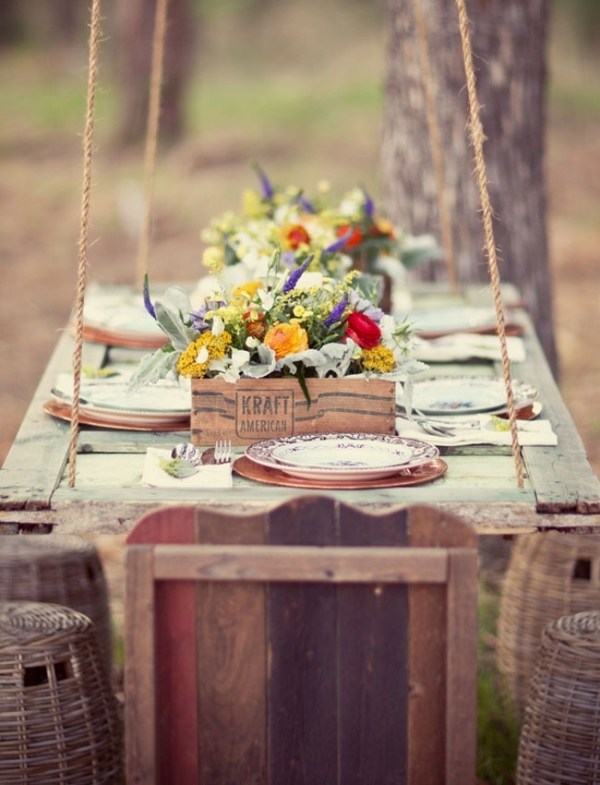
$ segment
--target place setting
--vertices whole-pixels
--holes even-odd
[[[157,323],[145,309],[142,292],[125,291],[121,289],[112,289],[104,290],[99,287],[92,285],[84,303],[83,322],[83,336],[84,340],[125,348],[151,350],[161,348],[166,342],[166,336]]]
[[[437,446],[454,446],[482,444],[512,445],[512,437],[508,416],[504,380],[499,377],[458,375],[431,377],[414,382],[410,389],[400,390],[397,399],[396,431],[406,437],[417,437]],[[536,387],[525,382],[513,380],[512,385],[517,422],[517,437],[520,445],[542,445],[555,446],[558,440],[549,420],[538,418],[543,409]]]
[[[281,486],[320,489],[353,489],[386,488],[416,485],[433,481],[443,476],[447,470],[447,464],[439,456],[439,449],[421,440],[392,435],[357,433],[344,433],[307,434],[259,441],[247,447],[244,454],[233,463],[234,471],[241,476],[254,481]]]
[[[111,375],[81,379],[79,405],[79,420],[81,424],[103,428],[148,431],[177,431],[189,428],[190,418],[190,387],[186,380],[161,380],[155,384],[133,390],[128,383],[132,368],[116,366],[110,370]],[[50,391],[51,397],[43,406],[44,412],[58,419],[70,420],[73,400],[73,378],[71,374],[61,373]]]

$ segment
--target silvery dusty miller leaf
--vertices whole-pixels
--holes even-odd
[[[198,469],[188,461],[178,458],[173,459],[159,458],[159,467],[168,474],[176,478],[181,479],[191,476],[197,473]]]

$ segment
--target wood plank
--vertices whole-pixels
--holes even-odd
[[[179,785],[197,785],[199,771],[197,750],[198,720],[195,697],[197,693],[196,646],[196,599],[195,584],[191,581],[156,582],[155,591],[155,675],[157,687],[157,706],[156,711],[158,784],[165,785],[175,781]],[[188,507],[175,507],[155,511],[141,520],[127,538],[128,545],[142,543],[193,543],[195,539],[195,509]],[[132,666],[137,667],[137,659]],[[135,626],[141,621],[135,620]]]
[[[49,508],[52,494],[59,482],[67,460],[70,425],[56,420],[43,412],[42,405],[50,396],[50,389],[54,386],[58,373],[72,367],[73,341],[67,333],[63,333],[52,355],[35,392],[13,444],[0,471],[0,509],[28,509],[35,510]],[[101,364],[106,352],[105,347],[97,345],[83,344],[83,363]]]
[[[473,549],[452,549],[449,555],[450,564],[447,603],[447,682],[446,705],[446,785],[474,785],[476,768],[476,724],[477,704],[476,685],[477,659],[477,597],[478,575],[477,552]]]
[[[367,552],[357,552],[356,548],[337,548],[298,546],[293,549],[283,546],[262,547],[249,545],[237,546],[199,546],[192,548],[164,544],[155,548],[155,574],[157,579],[264,582],[269,581],[289,582],[348,583],[409,583],[416,582],[443,583],[447,578],[447,562],[446,551],[442,549],[412,549],[408,554],[405,549],[369,547]]]
[[[268,703],[269,785],[338,785],[337,739],[337,718],[336,587],[319,585],[270,584],[268,599],[268,624],[271,661]],[[304,497],[295,499],[273,510],[270,515],[268,540],[272,545],[334,545],[336,536],[335,502],[325,497]]]
[[[525,378],[538,388],[544,408],[544,416],[550,419],[558,439],[557,448],[523,447],[523,453],[528,473],[535,489],[537,510],[541,512],[578,512],[584,514],[600,514],[600,481],[594,473],[589,463],[586,451],[572,418],[564,402],[547,363],[538,339],[528,317],[523,315],[527,326],[525,340],[527,355],[526,367],[514,369],[515,378]]]
[[[445,632],[447,623],[446,594],[445,587],[433,586],[413,586],[409,592],[410,642],[409,650],[411,699],[409,706],[409,785],[438,785],[445,781],[446,726],[444,721],[446,708],[447,682],[445,673],[447,640]],[[471,545],[475,547],[477,536],[469,526],[432,508],[415,507],[410,511],[409,526],[409,544],[413,547],[442,547]]]
[[[262,585],[243,583],[235,584],[207,583],[198,585],[197,646],[200,782],[209,785],[230,785],[234,783],[253,785],[267,785],[267,739],[266,722],[267,664],[266,627],[266,588]],[[198,509],[196,515],[198,548],[210,547],[207,543],[224,543],[235,550],[235,544],[244,543],[244,547],[259,547],[265,540],[266,514],[228,516],[208,509]]]
[[[407,631],[408,623],[407,589],[399,585],[390,586],[375,583],[369,586],[342,586],[338,589],[340,744],[339,757],[340,761],[339,782],[345,785],[381,785],[385,783],[404,784],[407,777],[408,649]],[[378,518],[345,506],[340,511],[340,543],[355,550],[368,562],[373,545],[390,545],[390,552],[398,551],[407,541],[406,511]]]
[[[128,549],[126,560],[125,648],[126,654],[124,674],[125,702],[125,745],[127,782],[131,785],[157,785],[156,742],[155,643],[155,616],[152,547],[145,545],[136,545]]]

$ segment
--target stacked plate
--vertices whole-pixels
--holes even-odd
[[[426,415],[481,414],[499,414],[506,410],[506,393],[504,380],[497,377],[459,376],[440,376],[415,382],[412,391],[412,408]],[[537,390],[531,385],[518,381],[513,381],[513,392],[516,409],[530,407],[537,399]],[[404,401],[398,401],[402,405]]]
[[[305,487],[349,488],[380,487],[415,484],[439,477],[447,468],[445,463],[438,458],[439,452],[436,447],[421,441],[396,436],[360,433],[331,434],[309,434],[257,442],[246,449],[245,457],[236,464],[236,470],[242,475],[263,481]]]
[[[151,349],[158,348],[165,344],[167,338],[155,321],[146,311],[141,294],[91,288],[84,306],[84,339],[127,348]]]
[[[191,403],[190,386],[184,383],[163,381],[134,391],[130,390],[126,378],[116,377],[115,378],[82,380],[80,392],[79,414],[81,423],[100,427],[136,430],[180,430],[189,427]],[[55,388],[51,391],[52,399],[43,406],[46,412],[61,419],[70,419],[72,399],[72,378],[67,374],[60,374]]]

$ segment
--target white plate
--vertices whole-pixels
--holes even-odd
[[[414,383],[412,397],[413,408],[430,415],[481,413],[501,411],[506,407],[506,394],[504,380],[497,377],[449,376],[426,379]],[[518,381],[513,381],[513,390],[516,405],[523,406],[533,401],[537,396],[537,391],[529,385]]]
[[[89,326],[114,332],[120,334],[134,336],[165,336],[156,322],[145,309],[142,294],[134,294],[107,292],[91,292],[86,299],[84,307],[84,323]]]
[[[394,436],[357,433],[339,434],[309,434],[257,442],[246,449],[246,456],[258,464],[279,470],[291,475],[305,478],[368,479],[386,476],[427,463],[438,457],[439,451],[433,446],[421,441]]]
[[[129,417],[147,418],[151,417],[166,418],[182,418],[191,411],[191,397],[190,386],[186,379],[179,382],[162,380],[156,384],[148,385],[134,391],[130,391],[126,375],[104,379],[82,380],[80,390],[80,407],[84,406],[91,413],[108,415],[124,413]],[[50,392],[58,400],[70,402],[72,398],[73,380],[70,374],[59,374],[55,388]]]
[[[415,310],[410,312],[410,320],[415,333],[445,333],[493,327],[496,323],[495,310],[488,308],[477,308],[464,306],[458,307],[444,307],[432,309]]]

